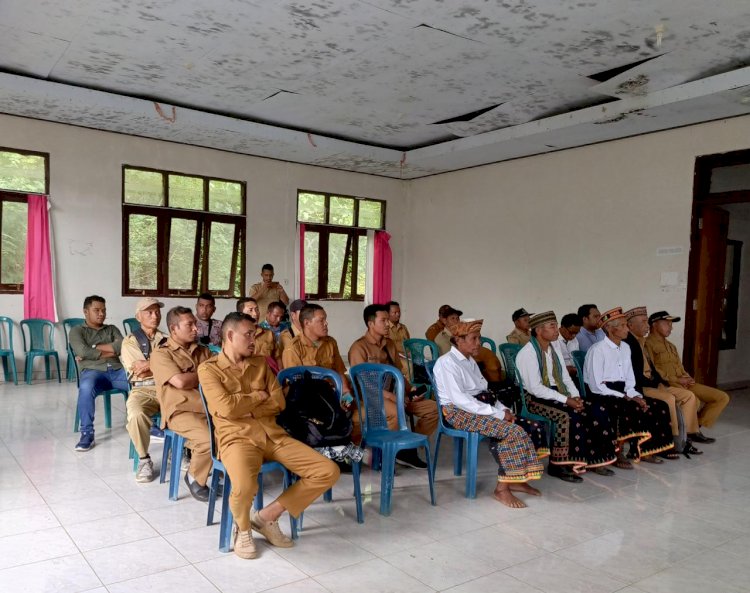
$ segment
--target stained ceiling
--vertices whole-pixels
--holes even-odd
[[[739,0],[527,0],[212,0],[74,0],[1,0],[0,5],[0,112],[316,165],[406,179],[721,118],[750,113],[750,2]]]

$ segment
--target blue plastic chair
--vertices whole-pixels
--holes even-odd
[[[135,318],[128,318],[123,320],[123,325],[125,336],[130,335],[134,331],[140,328],[140,322]]]
[[[206,399],[201,387],[199,385],[199,390],[211,437],[210,439],[212,463],[212,474],[208,506],[207,525],[213,525],[219,481],[222,475],[224,480],[220,526],[219,548],[221,552],[231,552],[232,536],[233,516],[228,502],[231,491],[231,481],[224,465],[217,457],[216,445],[214,438],[214,428],[213,419],[208,409]],[[290,487],[293,481],[291,473],[279,462],[264,462],[258,474],[258,490],[252,505],[256,511],[263,509],[263,474],[273,471],[282,471],[284,489]],[[298,539],[297,520],[290,514],[290,527],[292,539]]]
[[[17,376],[17,372],[13,342],[13,321],[9,318],[4,316],[0,316],[0,324],[4,324],[6,327],[0,327],[0,358],[2,358],[4,377],[6,383],[10,382],[11,373],[15,385],[18,385]]]
[[[497,354],[497,348],[496,343],[492,339],[487,337],[481,336],[480,339],[480,344],[485,347],[492,351],[493,354]]]
[[[510,378],[516,381],[517,377],[515,362],[515,358],[522,347],[518,344],[504,343],[499,345],[498,349],[504,365],[506,374],[506,377]]]
[[[25,369],[25,380],[27,384],[31,384],[34,359],[40,356],[44,358],[46,380],[51,379],[50,358],[54,358],[57,366],[58,382],[61,383],[59,356],[54,347],[54,324],[50,321],[43,319],[23,319],[20,324],[26,358]]]
[[[391,513],[391,499],[394,481],[395,459],[397,453],[402,450],[424,447],[426,458],[431,503],[435,506],[434,479],[429,440],[427,436],[411,432],[407,427],[404,400],[405,383],[402,373],[394,367],[388,365],[366,363],[353,366],[349,372],[357,399],[359,416],[363,434],[362,445],[381,450],[382,456],[380,514],[387,516]],[[388,429],[385,410],[383,392],[386,380],[393,381],[396,387],[389,389],[397,395],[398,430],[392,431]]]
[[[466,441],[466,476],[465,497],[472,499],[476,498],[476,486],[478,467],[478,447],[480,442],[486,438],[478,432],[473,432],[456,429],[446,424],[440,403],[440,395],[434,377],[433,369],[436,361],[429,361],[425,367],[432,382],[437,401],[440,406],[439,417],[439,422],[436,440],[433,465],[433,474],[436,474],[440,444],[442,435],[453,438],[454,447],[453,454],[454,475],[458,476],[462,475],[463,449]]]
[[[586,391],[586,387],[583,370],[585,361],[586,354],[587,353],[579,350],[571,352],[572,359],[578,375],[579,390],[581,397],[585,397],[587,392]]]
[[[335,386],[336,394],[340,402],[343,392],[343,386],[341,376],[333,370],[320,367],[308,366],[298,366],[296,367],[290,367],[282,370],[277,377],[278,383],[283,387],[303,378],[305,372],[309,372],[312,378],[317,379],[329,379]],[[357,523],[364,523],[364,515],[362,505],[361,488],[360,484],[361,466],[361,461],[352,463],[352,474],[357,517]],[[332,489],[329,489],[324,495],[325,502],[332,502]],[[302,519],[300,516],[300,528],[301,530]]]
[[[182,458],[185,444],[185,438],[177,433],[167,428],[164,431],[164,440],[160,472],[160,484],[166,482],[167,468],[169,465],[169,475],[170,479],[169,490],[169,499],[173,501],[178,500]]]
[[[406,357],[410,383],[414,386],[426,385],[431,390],[431,384],[427,381],[415,375],[415,367],[425,367],[427,361],[431,360],[436,361],[439,356],[439,350],[437,344],[431,340],[421,339],[408,339],[403,342]]]
[[[112,395],[123,395],[125,402],[127,402],[128,394],[130,392],[119,389],[112,389],[110,390],[105,390],[95,396],[98,397],[102,397],[105,417],[105,428],[112,428],[112,423],[111,400]],[[80,413],[76,404],[76,414],[74,424],[74,432],[78,432],[80,423]],[[76,382],[79,383],[79,371],[77,361],[74,354],[72,358],[74,366]]]
[[[69,338],[69,333],[72,328],[78,326],[83,325],[86,321],[82,318],[69,318],[62,321],[64,332],[67,357],[66,379],[70,382],[77,381],[77,374],[75,356],[70,345]]]

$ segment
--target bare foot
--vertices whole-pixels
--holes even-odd
[[[493,494],[494,498],[505,505],[511,508],[526,508],[527,505],[522,501],[514,496],[509,489],[501,489],[503,490],[496,489]]]
[[[541,491],[532,486],[527,483],[519,483],[515,484],[510,484],[510,490],[520,492],[524,492],[531,495],[536,496],[540,496],[542,495]]]

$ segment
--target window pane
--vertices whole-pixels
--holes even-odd
[[[354,226],[354,200],[350,198],[344,198],[331,196],[330,201],[330,207],[329,224],[339,225],[340,226]]]
[[[367,250],[368,236],[363,235],[358,238],[358,259],[357,282],[357,288],[356,293],[361,296],[365,296],[366,286],[367,254]]]
[[[304,193],[298,193],[298,220],[301,222],[326,223],[325,208],[325,196],[320,194]]]
[[[175,218],[170,221],[170,237],[168,273],[170,290],[194,290],[193,280],[195,260],[197,221],[193,220]]]
[[[358,226],[368,228],[378,229],[382,228],[382,205],[380,202],[371,200],[360,200],[359,205],[359,219]]]
[[[204,210],[203,189],[203,181],[201,178],[173,175],[169,175],[169,206],[175,208],[181,208],[199,210]]]
[[[46,189],[45,176],[45,158],[41,156],[25,155],[13,152],[0,152],[0,189],[44,193]]]
[[[327,293],[339,293],[341,289],[342,274],[344,270],[345,260],[345,254],[348,235],[341,233],[330,233],[329,237],[328,260],[328,280]]]
[[[304,252],[305,274],[305,285],[304,289],[306,294],[318,294],[319,290],[318,282],[319,280],[318,268],[319,264],[319,232],[306,232],[304,236]]]
[[[131,213],[128,220],[129,250],[129,290],[157,290],[157,217]]]
[[[0,245],[2,253],[2,268],[0,276],[0,282],[4,284],[23,284],[24,279],[25,256],[27,232],[27,202],[20,202],[7,201],[2,203],[2,239]]]
[[[239,183],[214,180],[209,180],[209,210],[213,212],[237,214],[242,214],[243,210],[242,197],[242,187]]]
[[[125,203],[159,206],[164,206],[163,177],[161,173],[129,169],[125,169]]]
[[[230,285],[232,268],[232,260],[235,249],[234,243],[235,231],[235,225],[230,223],[224,223],[212,222],[210,229],[210,239],[208,265],[208,289],[212,291],[227,291],[231,289]]]

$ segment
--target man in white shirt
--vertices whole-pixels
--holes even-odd
[[[580,348],[577,336],[581,329],[582,322],[579,316],[574,313],[570,313],[563,316],[560,322],[559,329],[558,345],[568,371],[574,377],[577,371],[572,358],[572,352],[579,350]]]
[[[564,359],[558,340],[558,323],[553,311],[532,315],[530,319],[531,341],[521,349],[516,358],[516,363],[527,397],[527,406],[530,412],[549,418],[554,424],[554,438],[548,473],[564,481],[575,483],[583,481],[579,474],[589,469],[603,475],[614,475],[613,471],[605,466],[616,462],[615,435],[607,410],[600,405],[582,399],[564,364]]]
[[[478,400],[475,396],[486,393],[488,385],[473,357],[479,350],[482,320],[468,322],[460,322],[451,326],[452,340],[451,350],[439,358],[434,367],[434,376],[441,410],[447,422],[457,429],[477,432],[490,438],[490,449],[498,464],[498,482],[494,492],[494,498],[512,508],[523,508],[527,505],[515,496],[514,491],[538,496],[542,494],[526,482],[542,478],[543,466],[538,457],[531,439],[519,425],[514,424],[514,414],[499,401],[492,405]]]

